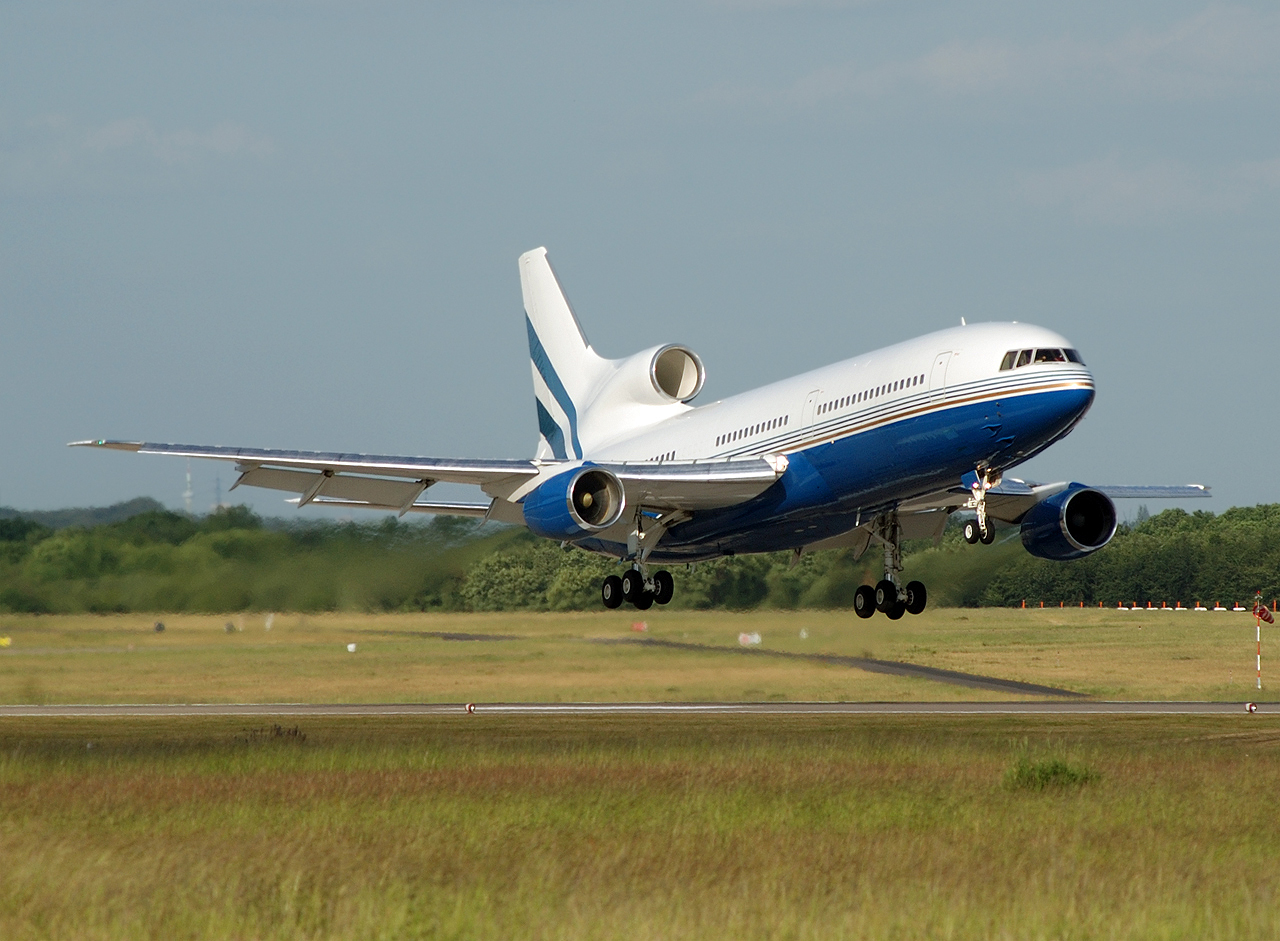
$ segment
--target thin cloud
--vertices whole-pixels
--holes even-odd
[[[34,119],[17,129],[0,129],[0,180],[12,187],[99,183],[110,179],[155,177],[171,180],[175,173],[195,171],[243,160],[262,161],[272,156],[276,148],[271,138],[255,132],[241,123],[224,122],[202,129],[182,128],[160,131],[145,117],[124,118],[93,126],[83,126],[64,115],[51,114]]]
[[[1238,164],[1200,172],[1180,162],[1165,161],[1129,166],[1113,155],[1104,159],[1025,174],[1016,185],[1016,193],[1029,205],[1050,209],[1064,209],[1081,221],[1110,224],[1131,224],[1155,221],[1179,213],[1223,214],[1239,212],[1280,191],[1280,159]]]
[[[714,103],[754,104],[783,108],[807,108],[842,99],[879,97],[902,92],[922,91],[943,97],[995,93],[1022,94],[1055,88],[1094,89],[1170,99],[1203,98],[1231,92],[1272,90],[1280,83],[1280,12],[1262,13],[1244,7],[1213,7],[1160,31],[1138,31],[1118,40],[1086,42],[1065,38],[1022,44],[996,39],[949,42],[914,58],[872,67],[854,61],[817,70],[778,90],[720,84],[701,95],[701,100]]]

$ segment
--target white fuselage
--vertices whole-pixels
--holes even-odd
[[[971,403],[1065,387],[1093,389],[1092,373],[1081,363],[1035,363],[1016,369],[1000,370],[1002,359],[1009,350],[1071,347],[1060,334],[1030,324],[988,323],[951,328],[899,343],[699,407],[693,407],[642,430],[620,434],[583,457],[608,462],[701,461],[762,454],[791,453],[908,418]]]

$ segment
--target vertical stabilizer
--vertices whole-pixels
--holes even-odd
[[[540,436],[537,458],[577,459],[583,456],[578,430],[580,414],[607,363],[591,349],[549,263],[545,247],[522,254],[519,263]]]

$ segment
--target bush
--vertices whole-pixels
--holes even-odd
[[[1004,776],[1004,786],[1009,789],[1042,791],[1051,788],[1064,788],[1077,787],[1097,781],[1100,777],[1097,772],[1083,765],[1072,764],[1057,758],[1034,760],[1025,753],[1020,755],[1012,767],[1007,770]]]

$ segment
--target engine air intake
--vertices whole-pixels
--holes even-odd
[[[1060,560],[1080,558],[1104,547],[1115,533],[1117,522],[1115,507],[1110,498],[1100,491],[1075,483],[1034,507],[1022,518],[1021,529],[1022,542],[1029,553],[1041,558]]]
[[[657,353],[653,358],[650,369],[651,379],[656,390],[671,399],[683,402],[695,397],[701,389],[705,379],[705,371],[702,363],[695,353],[685,348],[677,346],[668,346]]]
[[[548,538],[574,540],[607,528],[621,517],[625,504],[625,495],[622,483],[614,474],[601,468],[586,466],[557,476],[541,484],[523,500],[522,509],[526,523],[534,533]]]

